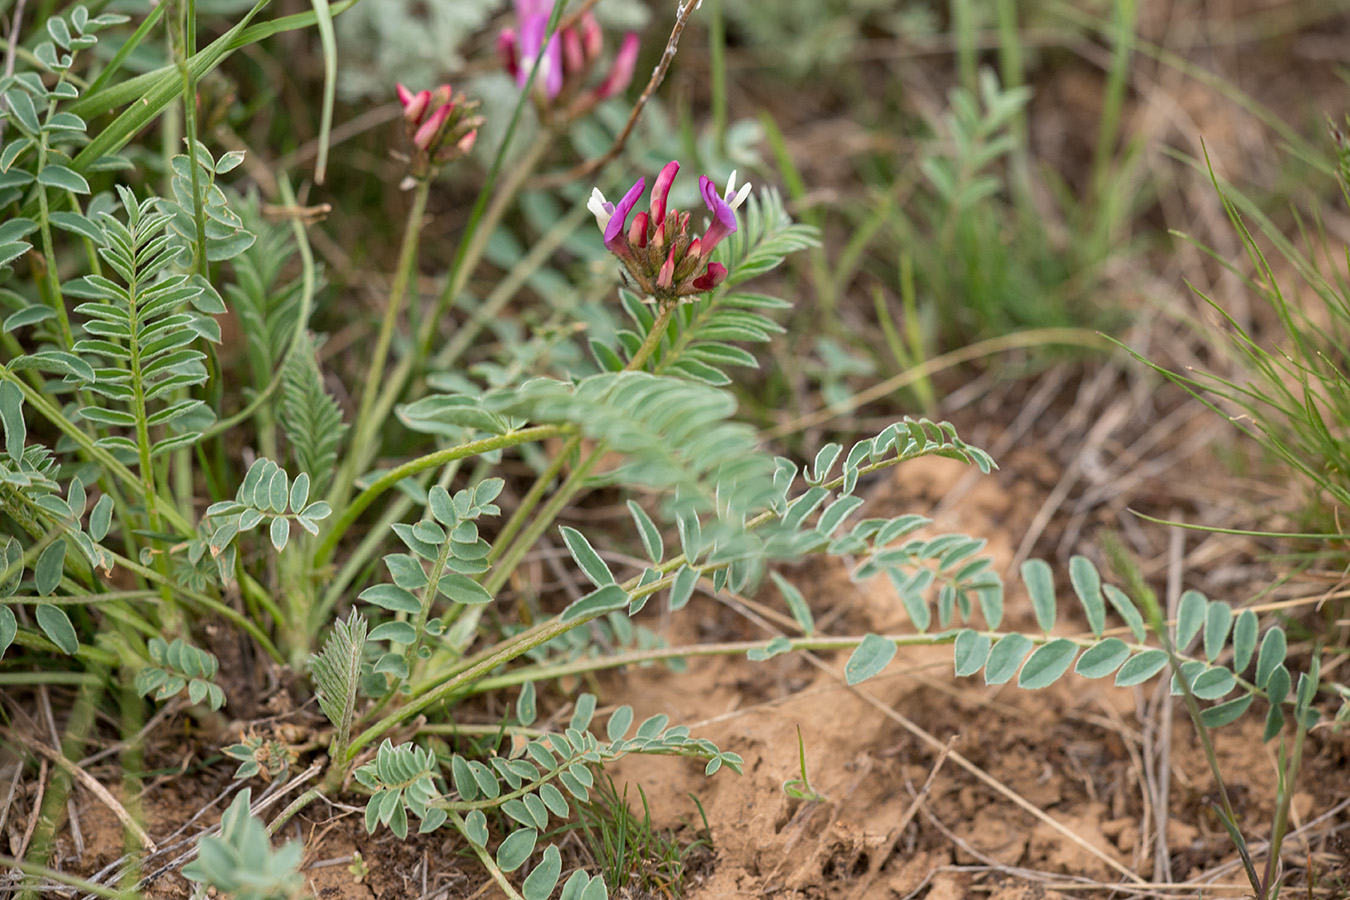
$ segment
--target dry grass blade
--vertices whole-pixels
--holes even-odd
[[[54,763],[73,777],[113,813],[121,824],[136,837],[143,847],[151,852],[157,851],[157,845],[144,829],[115,797],[101,784],[84,770],[55,750],[36,740],[29,739],[8,729],[0,729],[5,734]]]

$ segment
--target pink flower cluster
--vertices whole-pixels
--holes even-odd
[[[413,174],[424,177],[433,166],[442,164],[470,152],[477,136],[477,130],[483,121],[481,117],[469,114],[476,104],[467,102],[463,94],[454,96],[450,85],[444,84],[433,90],[424,90],[414,93],[402,84],[396,84],[396,91],[402,107],[405,132],[414,149]]]
[[[700,176],[700,192],[711,215],[711,223],[700,237],[690,233],[690,213],[668,208],[668,194],[680,165],[673,160],[662,168],[653,186],[648,210],[636,212],[630,226],[628,218],[645,190],[645,179],[640,178],[617,204],[608,202],[598,188],[594,189],[588,205],[604,235],[605,246],[618,257],[641,290],[663,303],[713,290],[727,277],[727,270],[722,264],[710,261],[712,251],[723,239],[737,230],[736,211],[751,190],[749,182],[736,190],[736,173],[732,172],[725,192],[720,194],[709,177]]]
[[[602,53],[603,37],[599,24],[589,10],[582,13],[573,24],[566,24],[545,43],[544,37],[553,7],[553,0],[515,0],[517,27],[504,29],[499,36],[498,49],[505,68],[523,88],[537,63],[539,70],[534,83],[536,100],[542,109],[557,109],[570,119],[583,114],[600,101],[623,91],[631,83],[639,47],[637,34],[630,32],[625,35],[608,73],[594,88],[583,90]]]

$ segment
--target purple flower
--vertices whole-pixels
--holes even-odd
[[[551,0],[516,0],[516,10],[519,27],[519,61],[515,75],[518,85],[522,87],[526,84],[535,65],[542,67],[537,77],[549,99],[556,98],[562,89],[563,77],[563,65],[560,40],[557,34],[552,35],[545,48],[544,39],[553,6]]]
[[[617,204],[608,202],[597,188],[593,190],[587,205],[603,232],[605,246],[618,257],[639,288],[660,302],[665,303],[713,290],[726,279],[728,273],[725,265],[707,260],[716,244],[738,229],[735,211],[748,193],[749,185],[736,192],[734,172],[725,195],[719,194],[707,176],[700,178],[700,190],[713,216],[712,224],[701,237],[690,233],[690,214],[669,208],[668,196],[679,169],[679,162],[671,161],[662,168],[654,183],[648,209],[634,214],[631,226],[628,221],[645,188],[645,179],[640,178]]]
[[[593,89],[585,90],[585,84],[597,65],[602,50],[603,34],[593,14],[586,10],[578,16],[564,17],[561,25],[545,44],[544,38],[554,7],[554,0],[515,0],[516,26],[502,31],[498,38],[498,51],[506,71],[523,87],[537,64],[541,69],[536,78],[536,102],[542,110],[560,114],[564,121],[574,119],[586,113],[600,101],[623,91],[631,81],[638,51],[638,39],[635,33],[626,34],[607,76]]]
[[[716,187],[708,176],[700,176],[700,191],[706,204],[713,215],[713,220],[700,242],[700,253],[706,257],[721,240],[738,229],[734,209],[717,191]]]
[[[611,215],[604,228],[604,242],[607,248],[616,253],[620,252],[616,247],[623,243],[621,239],[625,228],[627,217],[635,205],[645,189],[645,178],[639,178],[637,182],[631,187],[618,204],[613,207]]]

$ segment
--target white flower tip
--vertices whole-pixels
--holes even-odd
[[[599,188],[594,188],[586,207],[596,218],[599,227],[603,232],[613,214],[613,205],[607,202]]]
[[[734,210],[741,206],[751,191],[752,185],[747,181],[739,190],[734,197],[728,200],[728,205]]]

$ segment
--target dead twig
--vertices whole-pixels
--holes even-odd
[[[159,848],[140,824],[132,817],[121,803],[101,784],[88,773],[58,751],[37,740],[29,739],[6,728],[0,728],[0,731],[57,765],[93,794],[100,802],[110,810],[123,826],[135,836],[147,850],[153,853]]]
[[[37,787],[37,794],[32,806],[31,813],[15,858],[23,859],[26,854],[36,826],[45,792],[48,770],[47,760],[41,759],[39,769]]]

